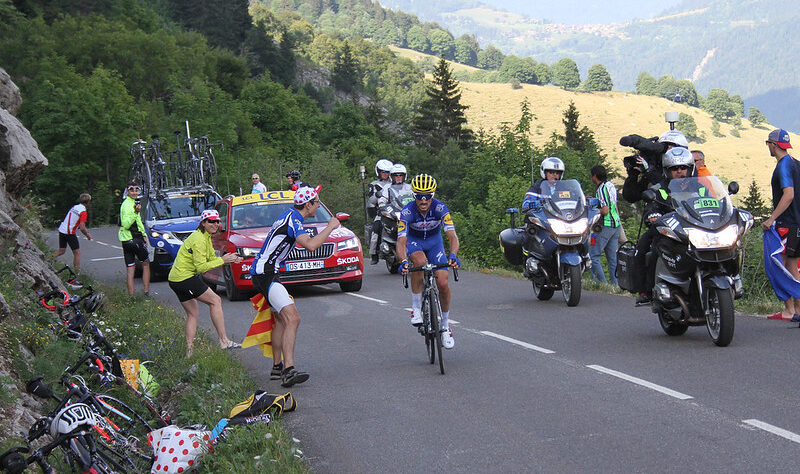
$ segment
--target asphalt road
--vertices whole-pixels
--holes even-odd
[[[423,340],[409,324],[410,292],[383,265],[367,266],[362,291],[343,294],[336,285],[299,288],[293,292],[302,319],[295,356],[298,368],[312,374],[309,381],[290,390],[299,402],[297,411],[283,417],[315,471],[353,473],[442,471],[467,472],[795,472],[800,462],[800,411],[794,405],[799,397],[794,352],[800,332],[795,324],[738,314],[733,344],[725,348],[714,347],[704,327],[690,328],[684,337],[666,337],[649,308],[634,308],[631,298],[584,291],[579,307],[568,308],[558,292],[548,303],[536,300],[529,282],[463,271],[459,283],[450,282],[454,297],[452,316],[456,347],[444,354],[446,375],[427,362]],[[124,282],[124,266],[114,228],[91,229],[94,241],[81,240],[84,270],[113,285]],[[255,348],[238,351],[238,357],[263,389],[282,393],[278,381],[269,381],[269,361]],[[241,341],[253,317],[251,303],[224,300],[227,331]],[[150,295],[178,307],[178,302],[166,283],[153,283]],[[208,329],[210,320],[203,311],[200,322]],[[47,239],[52,246],[57,239],[52,233]],[[62,260],[71,263],[70,251]]]

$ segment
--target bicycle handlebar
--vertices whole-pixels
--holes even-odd
[[[451,267],[449,263],[443,263],[434,265],[428,264],[422,266],[412,267],[408,268],[408,272],[433,271],[441,269],[452,268],[453,271],[454,281],[459,281],[458,272],[458,267]],[[403,274],[403,284],[405,288],[408,288],[408,281],[407,274]]]

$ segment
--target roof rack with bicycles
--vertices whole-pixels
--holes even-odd
[[[158,135],[151,135],[152,142],[149,146],[143,138],[137,138],[130,147],[131,161],[128,174],[128,182],[135,180],[140,186],[142,196],[162,196],[171,190],[184,189],[188,187],[215,190],[217,175],[217,166],[212,147],[218,146],[224,151],[224,144],[220,142],[212,143],[207,136],[191,137],[188,120],[186,123],[186,138],[182,139],[180,130],[175,132],[177,149],[172,151],[161,151],[162,143]]]

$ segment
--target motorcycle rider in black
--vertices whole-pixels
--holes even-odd
[[[694,164],[693,156],[688,148],[678,147],[672,147],[661,157],[663,173],[660,183],[652,188],[656,193],[656,198],[645,207],[643,218],[649,227],[638,240],[636,248],[636,264],[639,269],[646,269],[646,290],[640,293],[636,301],[637,306],[648,304],[651,299],[652,290],[655,283],[655,258],[648,264],[646,257],[648,250],[655,247],[658,234],[653,223],[663,215],[673,211],[669,201],[668,187],[670,180],[688,177],[692,175]]]
[[[393,163],[387,159],[380,159],[375,166],[375,173],[377,178],[370,183],[368,189],[367,214],[371,222],[366,224],[370,225],[371,232],[368,240],[371,257],[371,264],[376,265],[379,260],[378,250],[380,242],[381,226],[380,219],[378,215],[378,200],[381,194],[382,189],[390,185],[390,173]]]

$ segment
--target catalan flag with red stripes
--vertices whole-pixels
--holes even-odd
[[[256,315],[241,346],[245,348],[252,346],[257,345],[261,348],[265,357],[273,357],[271,338],[272,329],[275,321],[273,313],[266,298],[260,292],[251,298],[256,314]]]

